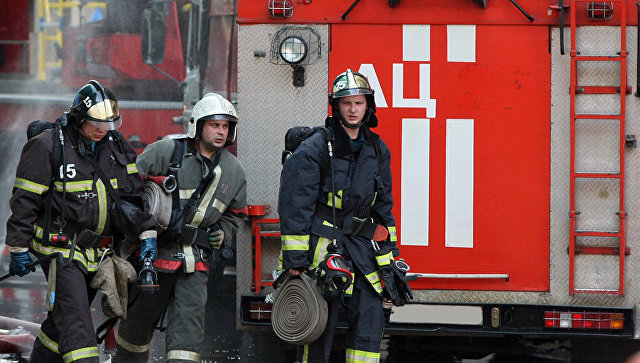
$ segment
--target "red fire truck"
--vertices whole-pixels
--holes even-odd
[[[405,358],[420,350],[433,351],[457,345],[459,351],[477,352],[484,341],[542,347],[573,345],[574,358],[604,362],[612,350],[640,348],[634,340],[640,336],[635,307],[640,298],[638,181],[635,177],[640,161],[635,138],[640,103],[637,89],[638,6],[635,1],[520,0],[516,1],[466,0],[334,0],[239,0],[238,5],[238,107],[240,116],[238,154],[248,172],[252,245],[245,244],[247,230],[238,239],[238,285],[242,322],[245,327],[268,322],[269,305],[261,300],[269,292],[279,247],[277,205],[280,152],[285,131],[295,125],[321,125],[327,114],[327,96],[331,80],[347,68],[364,73],[374,88],[380,123],[377,129],[391,149],[395,216],[399,229],[398,245],[414,276],[414,303],[394,310],[387,330]],[[600,336],[609,353],[595,355],[583,338]]]
[[[203,31],[197,16],[189,20],[180,16],[197,13],[196,2],[139,2],[141,33],[127,21],[107,27],[98,26],[101,20],[63,26],[76,51],[63,52],[62,83],[98,77],[134,103],[148,97],[149,107],[137,114],[124,108],[125,125],[140,125],[139,129],[123,129],[146,144],[180,127],[173,123],[204,90],[223,92],[237,101],[239,116],[237,154],[247,171],[249,194],[246,225],[236,235],[238,327],[246,330],[270,325],[270,306],[264,299],[272,290],[272,274],[280,247],[277,208],[281,148],[286,130],[293,126],[322,124],[328,112],[327,96],[331,80],[347,68],[366,74],[375,91],[380,133],[391,149],[394,198],[400,249],[414,276],[414,303],[393,310],[388,328],[397,359],[419,357],[422,350],[455,349],[470,356],[485,354],[484,349],[571,349],[573,358],[604,363],[616,351],[637,351],[640,329],[635,309],[640,298],[640,199],[637,172],[640,161],[636,143],[640,105],[637,88],[638,8],[635,1],[539,0],[334,0],[217,0],[205,12],[211,29]],[[41,114],[21,118],[11,113],[10,91],[3,91],[0,106],[3,130],[9,129],[7,120],[44,118]],[[151,119],[166,98],[177,105],[169,115]],[[217,39],[212,20],[238,38]],[[187,55],[208,43],[207,59]],[[97,8],[67,15],[93,19]],[[6,54],[25,54],[13,49],[24,45],[5,42]],[[213,49],[224,50],[224,67],[215,66],[221,58]],[[595,348],[591,342],[594,337],[603,343]],[[102,16],[112,16],[107,7]],[[96,34],[84,31],[94,26]]]

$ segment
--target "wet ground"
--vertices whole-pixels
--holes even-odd
[[[201,357],[202,362],[207,363],[240,362],[251,362],[280,363],[294,360],[286,357],[288,349],[282,349],[282,344],[274,334],[268,330],[264,332],[244,332],[235,330],[235,276],[231,273],[215,275],[216,279],[210,279],[209,284],[210,297],[207,304],[206,331],[204,347]],[[47,287],[43,273],[39,270],[22,278],[12,277],[0,283],[0,315],[36,323],[40,323],[46,316],[45,296]],[[150,353],[150,362],[165,362],[164,339],[164,334],[158,331],[154,336]],[[94,316],[94,325],[97,326],[107,319],[101,314],[98,296],[92,306],[92,312]],[[108,362],[111,352],[104,342],[100,347],[101,355],[100,362]],[[9,356],[0,354],[0,363],[10,361]],[[290,348],[288,354],[292,354]]]
[[[269,328],[261,332],[236,330],[235,297],[235,277],[232,269],[228,268],[226,274],[219,273],[210,278],[209,295],[207,309],[205,342],[201,358],[204,363],[254,362],[261,363],[294,363],[295,359],[293,346],[282,343]],[[411,353],[394,343],[394,339],[384,338],[382,346],[382,362],[388,363],[401,362],[454,363],[560,363],[571,362],[571,349],[561,345],[528,352],[504,349],[488,354],[480,354],[472,359],[462,359],[457,351],[446,351],[446,339],[441,348],[433,352]],[[45,299],[46,285],[43,273],[39,270],[22,278],[12,277],[0,282],[0,316],[4,316],[36,323],[40,323],[46,317]],[[150,362],[165,362],[164,333],[156,332],[152,345]],[[600,350],[610,348],[609,362],[624,363],[627,354],[623,354],[604,341],[594,341],[586,343],[598,346]],[[105,320],[100,310],[99,298],[95,298],[92,309],[96,326]],[[110,346],[103,343],[100,347],[100,362],[110,362]],[[0,353],[0,363],[22,362],[18,357]],[[338,348],[331,363],[344,363],[344,352]],[[0,259],[0,275],[6,271],[7,261]],[[339,337],[335,347],[341,345]],[[23,354],[21,358],[26,358],[29,354]],[[416,343],[426,345],[426,341]]]

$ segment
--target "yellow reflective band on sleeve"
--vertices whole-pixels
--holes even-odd
[[[277,270],[283,270],[283,254],[282,250],[280,250],[278,260],[277,266]]]
[[[107,194],[105,185],[103,183],[101,179],[96,182],[96,188],[98,199],[98,206],[99,210],[98,217],[98,224],[96,228],[95,232],[101,235],[105,228],[108,210],[107,205]]]
[[[316,268],[325,257],[327,253],[327,250],[328,246],[331,242],[328,238],[320,237],[318,241],[317,245],[315,249],[313,259],[310,268]]]
[[[343,190],[338,190],[337,194],[335,198],[333,196],[333,193],[331,192],[328,193],[328,200],[327,205],[330,207],[334,206],[333,205],[333,200],[335,199],[335,206],[338,210],[342,208],[342,202]]]
[[[44,346],[48,349],[57,354],[59,354],[58,345],[58,343],[49,338],[45,333],[40,330],[37,337],[43,345]]]
[[[72,362],[83,359],[93,357],[99,357],[98,346],[93,347],[87,347],[74,350],[67,353],[63,355],[63,359],[65,363]]]
[[[392,242],[397,242],[396,226],[391,226],[389,227],[388,228],[390,240]]]
[[[376,193],[375,191],[373,200],[371,204],[373,206],[375,203],[377,196],[377,191]]]
[[[383,289],[381,283],[381,275],[379,271],[375,271],[371,273],[364,276],[368,279],[368,281],[372,286],[377,293],[382,293]]]
[[[381,266],[386,266],[390,264],[393,259],[393,254],[394,253],[390,252],[386,254],[381,256],[377,256],[375,257],[378,265]]]
[[[117,178],[112,178],[114,179],[110,179],[110,182],[112,186],[114,189],[118,189],[118,183]]]
[[[137,168],[135,163],[130,163],[132,164],[128,164],[126,168],[127,168],[127,173],[130,174],[138,173],[139,172]]]
[[[180,350],[170,350],[167,354],[167,360],[176,359],[183,360],[187,360],[196,362],[200,362],[200,356],[198,353],[190,351]]]
[[[133,344],[128,342],[122,338],[116,331],[115,339],[117,344],[126,350],[130,352],[139,353],[143,353],[149,351],[150,347],[150,344],[138,345]]]
[[[309,235],[281,235],[282,246],[282,250],[287,251],[309,251]]]
[[[345,363],[378,363],[380,359],[380,352],[370,352],[348,348],[346,350],[346,358]]]
[[[49,187],[44,185],[29,181],[25,179],[21,178],[16,178],[14,185],[14,187],[20,189],[40,195],[47,191]]]
[[[83,180],[81,181],[74,181],[72,182],[68,181],[64,183],[67,192],[75,192],[88,191],[92,191],[93,187],[93,180]],[[63,192],[63,185],[62,181],[54,181],[55,191]]]
[[[216,198],[213,202],[212,205],[212,207],[218,210],[221,214],[225,212],[228,206],[221,201]]]

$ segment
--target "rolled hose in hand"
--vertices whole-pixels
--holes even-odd
[[[149,212],[155,219],[157,227],[161,230],[165,230],[170,222],[172,209],[172,196],[164,191],[159,185],[151,181],[147,181],[144,185],[144,193],[143,198],[146,199],[149,205]]]
[[[279,288],[273,305],[271,318],[273,330],[278,337],[284,341],[292,344],[301,345],[310,344],[319,338],[324,331],[327,322],[328,310],[327,303],[313,279],[303,273],[299,276],[289,276]]]

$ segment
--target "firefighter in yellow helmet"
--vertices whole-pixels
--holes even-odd
[[[138,158],[137,167],[144,176],[161,176],[174,175],[177,181],[177,187],[173,192],[172,217],[168,227],[158,235],[158,256],[154,263],[160,286],[159,293],[153,294],[134,292],[134,304],[129,309],[127,319],[121,321],[116,335],[117,353],[114,362],[147,362],[149,355],[149,346],[155,329],[166,310],[166,362],[199,362],[204,335],[205,309],[209,272],[215,260],[221,263],[220,251],[229,251],[224,247],[229,245],[233,230],[237,229],[241,218],[231,210],[244,208],[246,201],[246,182],[244,170],[238,160],[224,147],[233,143],[236,137],[237,116],[235,108],[228,100],[215,93],[207,93],[193,108],[185,138],[160,140],[148,146]]]
[[[361,74],[348,69],[334,79],[329,97],[332,114],[325,122],[332,136],[327,140],[326,133],[317,132],[301,143],[283,165],[278,207],[282,244],[282,269],[290,275],[313,272],[318,276],[329,306],[327,325],[319,340],[298,348],[298,362],[329,362],[339,309],[343,309],[348,323],[346,343],[346,362],[378,362],[380,357],[380,343],[385,322],[383,298],[390,304],[402,305],[411,298],[411,291],[404,279],[404,273],[398,270],[394,257],[399,254],[396,244],[395,219],[391,212],[393,201],[391,191],[390,151],[379,135],[370,130],[378,124],[374,99],[374,92],[366,78]],[[344,272],[345,268],[337,268],[333,262],[337,259],[351,271],[352,279],[341,277],[335,272]],[[329,155],[327,142],[331,143],[333,158]]]

